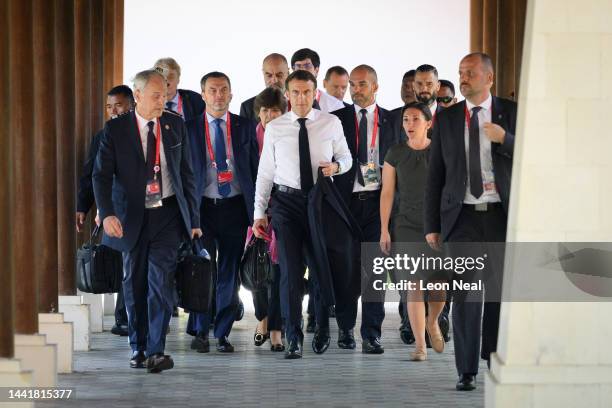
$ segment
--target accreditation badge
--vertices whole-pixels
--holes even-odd
[[[364,181],[364,185],[365,187],[376,184],[380,184],[380,178],[377,169],[376,163],[372,161],[365,164],[360,164],[360,168]]]
[[[156,177],[154,179],[147,182],[145,198],[145,208],[149,209],[152,208],[157,208],[162,206],[162,198],[160,184]]]

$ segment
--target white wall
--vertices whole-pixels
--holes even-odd
[[[452,80],[457,88],[458,61],[469,50],[469,0],[338,0],[313,0],[300,2],[287,0],[226,0],[222,2],[187,0],[162,1],[158,0],[125,0],[124,81],[131,86],[130,80],[136,72],[151,67],[158,57],[173,56],[183,68],[180,87],[199,91],[199,81],[202,75],[213,70],[223,71],[231,78],[234,97],[230,110],[237,113],[241,102],[263,90],[261,62],[264,56],[272,52],[281,52],[289,60],[295,50],[306,47],[316,50],[322,58],[319,79],[321,88],[325,72],[331,65],[342,65],[348,70],[361,63],[367,63],[377,70],[380,86],[377,100],[381,106],[391,109],[401,105],[399,90],[403,73],[423,63],[437,66],[441,78]],[[348,91],[345,99],[350,102]]]

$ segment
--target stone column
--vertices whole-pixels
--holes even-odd
[[[608,116],[612,80],[612,2],[560,0],[554,2],[528,1],[524,50],[519,99],[519,110],[508,231],[508,241],[573,242],[612,242],[612,214],[609,210],[612,194],[610,154],[612,147]],[[492,357],[491,372],[486,376],[485,401],[487,407],[561,408],[570,407],[608,408],[612,400],[612,354],[608,351],[612,335],[612,304],[609,299],[593,298],[593,302],[518,302],[502,304],[498,350]],[[510,256],[506,260],[504,291],[508,297],[513,283],[524,277],[524,269],[512,267],[518,261]],[[568,85],[575,78],[587,78],[578,84]]]

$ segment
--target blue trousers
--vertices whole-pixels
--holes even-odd
[[[175,197],[164,199],[162,208],[146,209],[139,238],[132,250],[123,253],[124,273],[123,287],[125,306],[127,312],[129,340],[132,351],[145,351],[147,355],[164,352],[166,331],[171,315],[174,302],[174,280],[178,248],[184,226]]]
[[[211,313],[190,313],[187,330],[188,333],[208,333],[209,327],[214,317],[214,336],[217,338],[229,336],[236,316],[239,302],[237,292],[239,284],[239,267],[244,248],[249,220],[243,195],[233,197],[220,200],[202,199],[201,210],[201,223],[204,236],[204,245],[210,254],[216,254],[216,286],[215,290],[216,316]]]

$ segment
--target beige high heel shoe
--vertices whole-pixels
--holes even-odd
[[[426,361],[427,359],[427,353],[426,349],[416,349],[415,351],[410,353],[410,360],[413,361]]]
[[[445,343],[440,329],[437,320],[435,322],[435,329],[430,328],[426,322],[426,333],[429,339],[431,346],[437,353],[441,353],[444,351]]]

